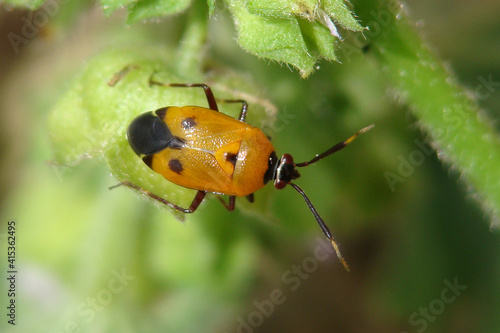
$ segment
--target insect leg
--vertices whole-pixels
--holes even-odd
[[[180,211],[184,213],[192,213],[196,210],[203,200],[206,194],[206,191],[198,191],[192,202],[188,208],[184,208],[177,205],[163,198],[132,183],[128,181],[123,181],[118,184],[109,188],[112,189],[122,185],[132,188],[144,194],[145,194],[161,203],[176,210]]]
[[[252,193],[246,196],[246,197],[249,202],[252,203],[254,202],[254,194]]]
[[[157,85],[171,87],[183,87],[185,88],[200,87],[204,90],[210,110],[219,111],[218,108],[216,100],[210,87],[207,85],[203,83],[164,83],[156,81],[151,76],[149,81],[150,85]]]
[[[229,204],[226,203],[223,198],[219,195],[217,195],[217,197],[219,200],[228,211],[233,211],[235,208],[235,196],[229,196]]]
[[[239,99],[225,99],[223,100],[219,100],[219,102],[230,103],[241,103],[242,105],[239,117],[238,119],[243,122],[246,122],[246,118],[248,106],[248,104],[245,100]]]
[[[215,111],[219,111],[218,108],[217,102],[210,87],[203,83],[164,83],[156,81],[151,76],[149,81],[150,85],[157,85],[171,87],[183,87],[187,88],[194,87],[199,87],[203,88],[207,99],[208,104],[210,109]],[[246,118],[248,108],[248,104],[245,100],[239,99],[226,99],[224,100],[220,100],[221,102],[230,103],[241,103],[242,105],[241,111],[238,119],[244,123]]]

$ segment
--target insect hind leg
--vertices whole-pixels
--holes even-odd
[[[169,201],[157,195],[134,184],[128,181],[123,181],[118,184],[111,187],[108,189],[113,189],[119,186],[123,185],[136,190],[143,194],[147,195],[154,199],[162,204],[181,212],[186,213],[191,213],[195,212],[203,200],[207,192],[199,190],[193,200],[189,207],[190,208],[184,208]]]

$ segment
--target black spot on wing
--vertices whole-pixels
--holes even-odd
[[[168,164],[170,170],[178,174],[181,174],[183,170],[182,163],[177,159],[171,159]]]
[[[187,130],[192,128],[196,126],[197,124],[195,117],[188,117],[184,119],[183,119],[181,123],[181,126],[185,129]]]
[[[237,154],[231,153],[225,153],[225,155],[224,155],[227,161],[233,164],[234,165],[236,164],[237,158]]]

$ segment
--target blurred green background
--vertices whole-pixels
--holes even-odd
[[[440,162],[435,152],[429,153],[425,135],[420,131],[408,107],[395,98],[369,53],[359,52],[336,63],[320,62],[318,70],[306,81],[285,66],[255,58],[237,47],[233,24],[222,8],[211,21],[207,55],[212,67],[231,68],[257,87],[259,98],[271,100],[279,110],[271,135],[278,154],[292,153],[297,161],[306,160],[372,122],[377,127],[360,137],[345,150],[304,170],[297,183],[306,191],[339,242],[352,270],[347,274],[324,243],[323,236],[301,197],[290,188],[278,192],[269,187],[257,193],[255,207],[239,199],[236,211],[229,214],[215,199],[208,200],[182,224],[169,213],[126,189],[107,190],[117,182],[102,159],[86,160],[74,168],[60,168],[51,163],[54,155],[49,142],[47,119],[51,110],[92,55],[135,38],[164,43],[169,49],[175,49],[186,23],[185,15],[154,22],[125,25],[120,13],[105,19],[98,7],[86,2],[67,2],[17,53],[6,36],[11,32],[21,33],[28,11],[3,7],[0,13],[0,124],[2,157],[0,167],[0,229],[2,273],[6,271],[7,221],[16,220],[17,244],[17,326],[7,324],[7,279],[1,281],[2,332],[333,332],[500,332],[500,236],[457,171]],[[405,6],[418,31],[472,95],[485,77],[500,82],[500,1],[424,1],[408,1]],[[495,86],[486,97],[477,100],[490,119],[499,119],[500,93]],[[404,172],[404,181],[390,186],[383,174],[400,172],[403,164],[418,157],[424,157]],[[343,42],[350,46],[350,33]]]

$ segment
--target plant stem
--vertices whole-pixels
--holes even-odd
[[[177,64],[176,69],[181,76],[192,76],[195,81],[196,77],[200,77],[202,72],[202,62],[204,50],[203,51],[207,37],[208,12],[207,5],[202,2],[194,1],[192,4],[186,25],[177,53]]]
[[[429,50],[415,31],[414,25],[409,22],[398,2],[386,0],[367,0],[355,10],[362,22],[371,29],[365,33],[370,52],[380,64],[382,70],[397,97],[409,105],[412,111],[417,118],[422,129],[427,132],[439,158],[450,164],[462,177],[469,184],[486,211],[491,214],[493,223],[499,218],[500,208],[500,140],[492,125],[492,121],[479,109],[477,101],[486,95],[478,92],[491,93],[491,89],[500,86],[500,83],[492,82],[491,76],[487,78],[478,77],[479,88],[475,90],[477,96],[472,96],[457,83],[452,74]]]

